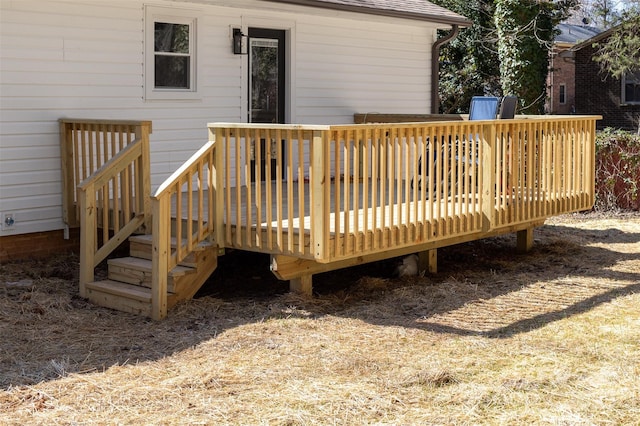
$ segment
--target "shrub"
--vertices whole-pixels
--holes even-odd
[[[596,191],[595,210],[640,210],[640,136],[629,132],[610,128],[598,132],[596,136]]]

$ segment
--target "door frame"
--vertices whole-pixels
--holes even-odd
[[[287,49],[287,34],[286,30],[264,28],[248,27],[248,33],[247,48],[248,52],[247,81],[247,110],[248,114],[247,119],[251,123],[251,111],[250,104],[252,100],[251,95],[251,47],[251,42],[252,38],[259,39],[273,39],[278,40],[278,100],[277,123],[282,124],[286,122],[288,99],[287,101],[286,91],[288,78],[287,77]]]
[[[284,31],[285,35],[284,63],[285,69],[285,83],[284,87],[285,95],[285,104],[284,123],[292,123],[297,121],[296,115],[295,88],[296,75],[294,66],[295,60],[295,44],[296,34],[294,21],[276,19],[278,18],[268,19],[257,16],[245,16],[241,17],[242,22],[241,29],[244,34],[248,34],[250,28],[260,28]],[[241,69],[241,91],[240,98],[241,122],[250,122],[248,105],[249,101],[249,62],[249,55],[237,55],[242,58]]]

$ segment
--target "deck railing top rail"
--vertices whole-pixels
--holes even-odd
[[[595,115],[517,115],[514,119],[500,120],[476,120],[470,123],[465,114],[458,114],[426,115],[430,120],[420,120],[422,115],[388,114],[369,114],[369,119],[380,115],[390,120],[383,122],[366,120],[355,123],[333,124],[327,125],[305,124],[252,123],[218,122],[211,122],[206,125],[210,128],[243,129],[288,130],[297,130],[320,131],[371,128],[404,128],[438,126],[444,125],[485,124],[489,123],[500,124],[510,123],[515,124],[520,124],[532,121],[559,122],[567,122],[579,120],[600,120],[603,116]],[[407,117],[415,119],[414,121],[405,121]],[[366,116],[366,114],[355,114],[359,116]]]

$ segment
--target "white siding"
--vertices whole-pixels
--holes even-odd
[[[313,123],[332,124],[352,122],[354,112],[406,112],[411,111],[425,113],[430,109],[430,63],[431,33],[426,28],[377,23],[374,30],[369,22],[338,20],[319,21],[310,19],[297,25],[296,70],[297,118],[300,123]]]
[[[290,81],[288,122],[312,124],[351,123],[355,112],[389,112],[424,113],[430,110],[430,51],[436,26],[410,21],[242,0],[230,6],[228,1],[172,2],[157,1],[149,4],[195,10],[198,16],[197,85],[200,99],[192,101],[144,101],[144,2],[135,0],[0,0],[0,213],[13,213],[17,221],[14,227],[0,230],[1,235],[62,229],[58,119],[62,117],[153,120],[153,132],[151,136],[152,184],[156,187],[207,139],[207,122],[246,121],[246,56],[231,54],[230,27],[269,26],[288,30],[291,42],[289,72]]]

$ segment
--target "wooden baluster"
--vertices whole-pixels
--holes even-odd
[[[298,129],[296,140],[297,140],[297,164],[298,196],[298,252],[301,254],[305,254],[305,240],[306,228],[305,219],[306,215],[305,202],[306,198],[305,183],[305,176],[304,147],[308,136],[308,132],[304,132],[300,129]],[[287,137],[287,143],[293,145],[293,139]],[[280,130],[278,130],[277,137],[280,138]]]

